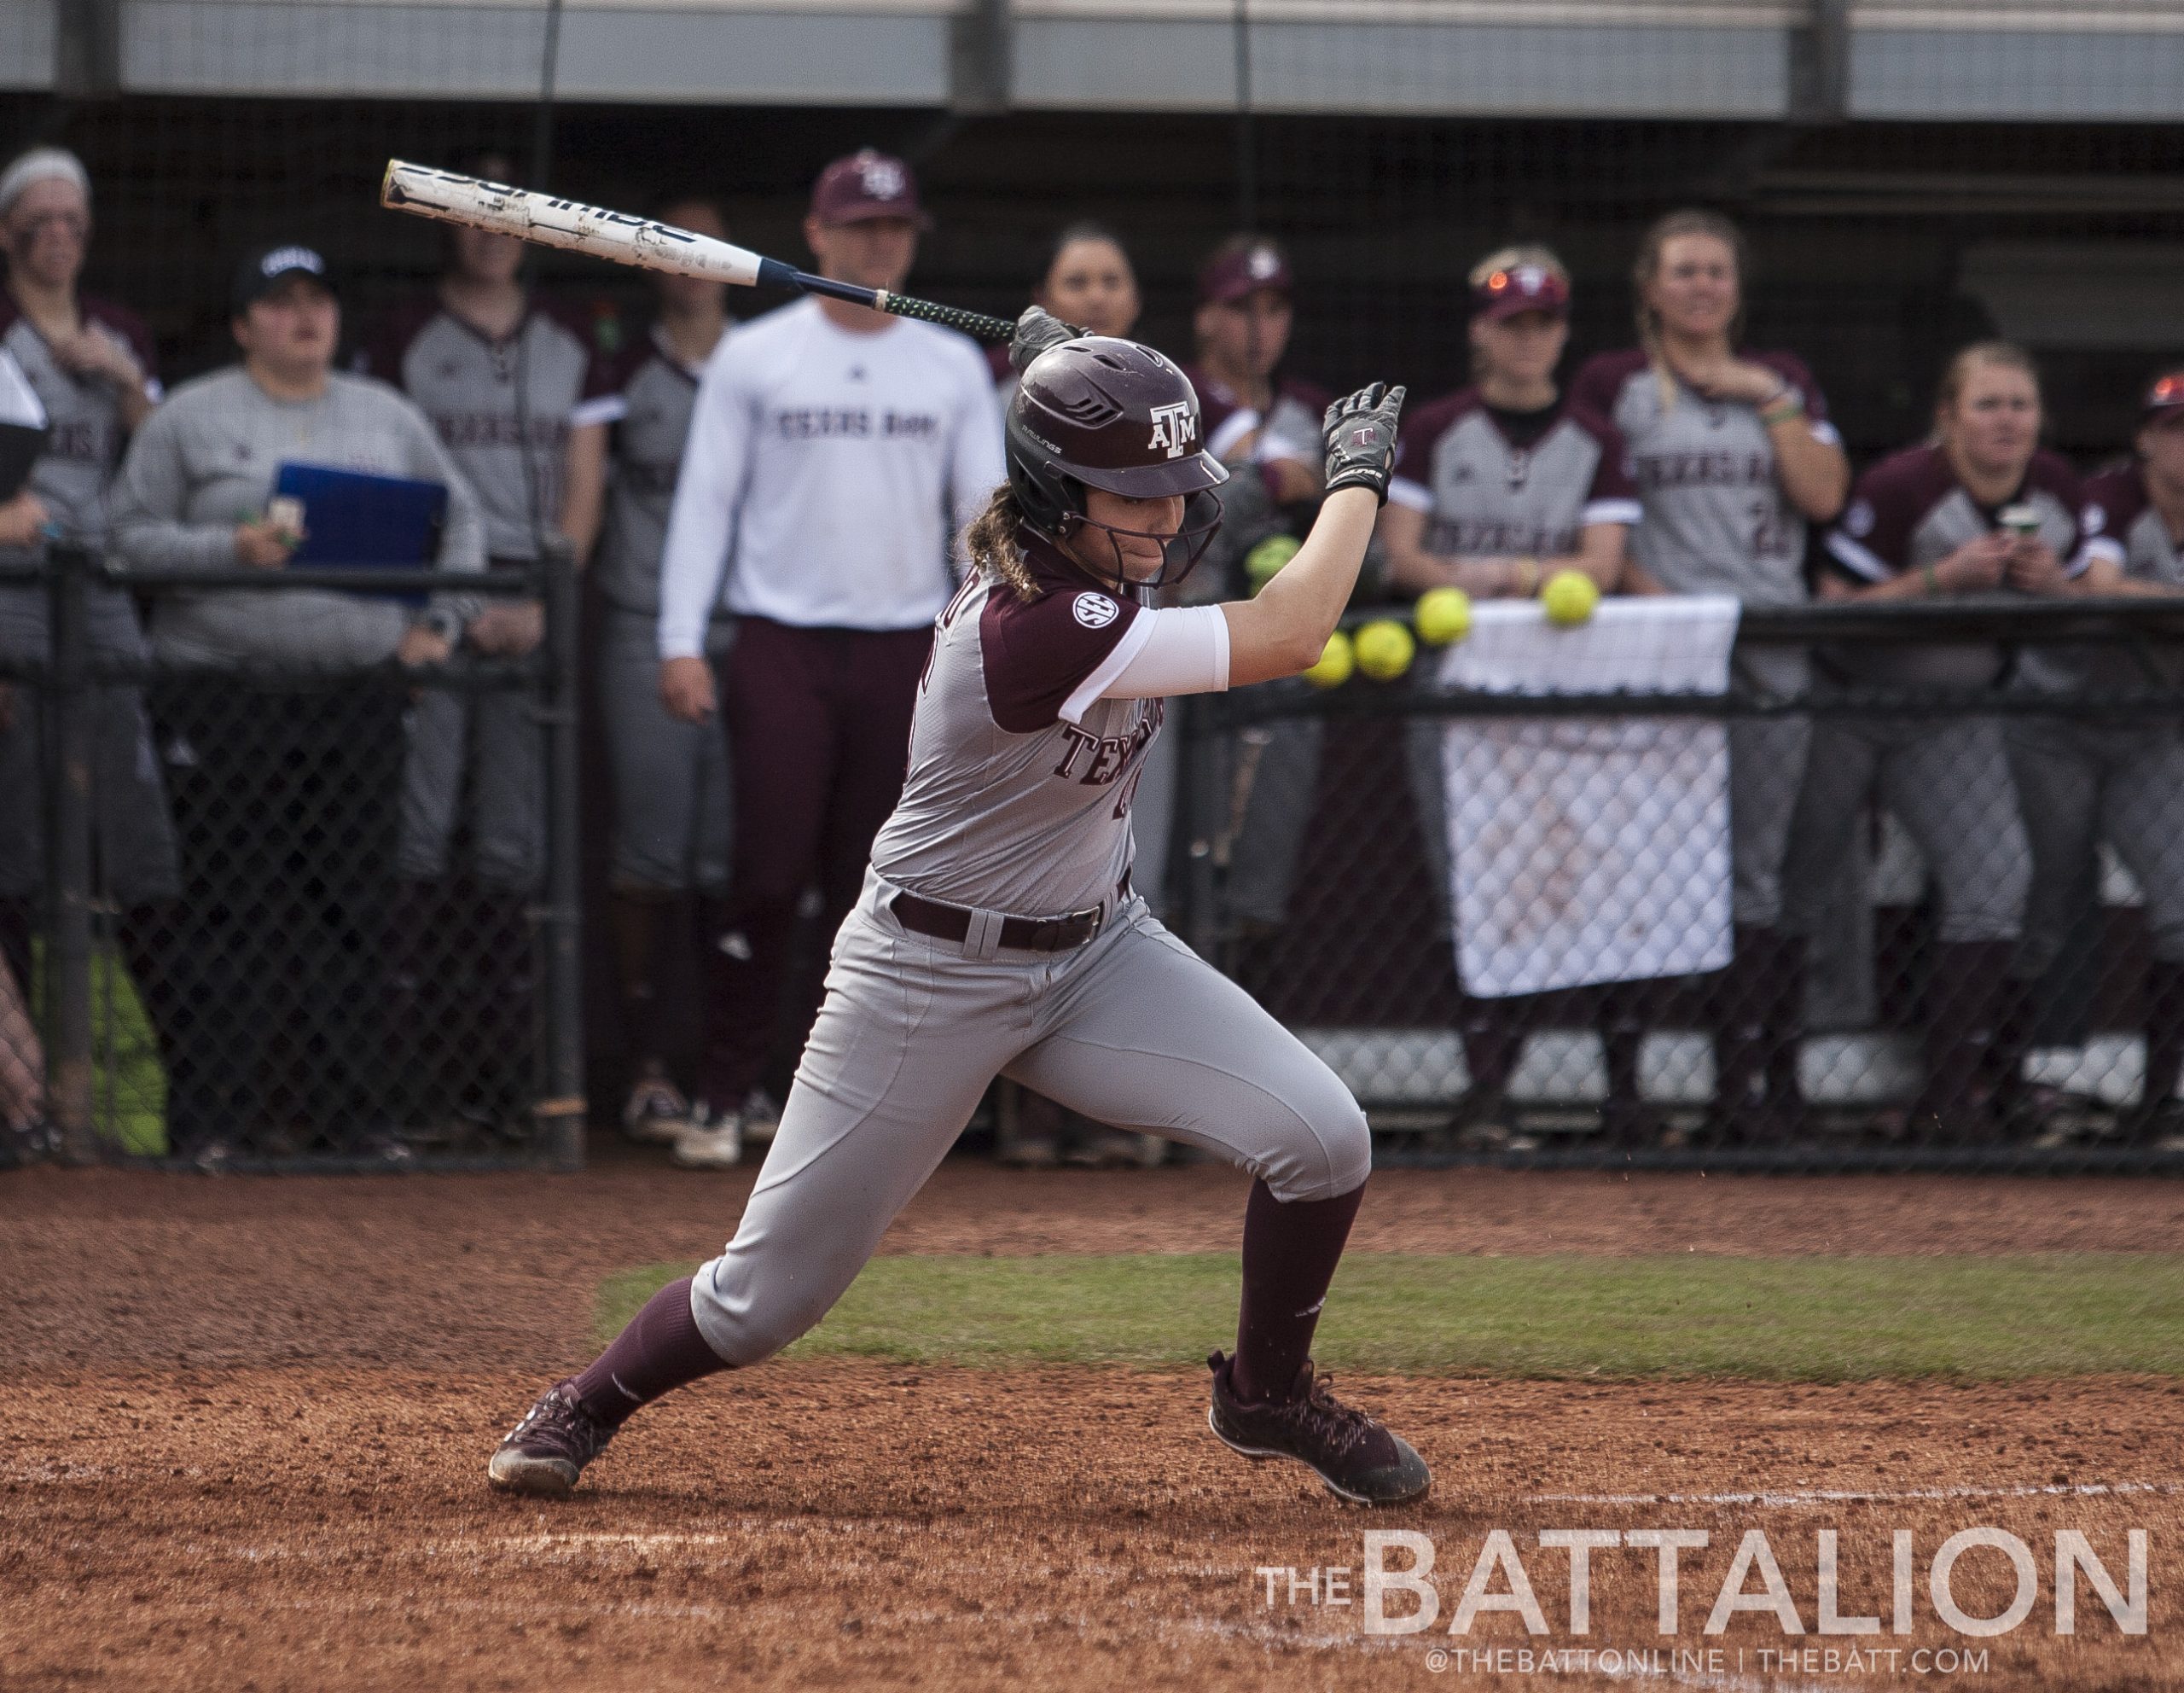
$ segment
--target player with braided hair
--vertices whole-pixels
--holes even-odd
[[[1349,598],[1392,468],[1401,390],[1373,386],[1328,408],[1323,422],[1327,503],[1298,555],[1254,600],[1156,608],[1152,592],[1194,564],[1219,518],[1210,492],[1227,474],[1202,445],[1198,398],[1180,369],[1153,349],[1121,339],[1077,336],[1035,306],[1020,320],[1014,352],[1022,380],[1008,416],[1008,479],[969,532],[974,567],[938,619],[913,720],[903,796],[875,842],[862,896],[836,937],[824,1004],[737,1235],[721,1256],[660,1290],[591,1367],[549,1389],[492,1457],[490,1479],[514,1492],[564,1494],[633,1411],[677,1386],[766,1358],[821,1320],[955,1140],[990,1079],[1002,1073],[1089,1115],[1188,1143],[1251,1170],[1236,1352],[1212,1354],[1211,1427],[1238,1452],[1304,1462],[1340,1497],[1365,1504],[1397,1504],[1424,1495],[1431,1477],[1418,1453],[1372,1417],[1334,1399],[1308,1357],[1316,1324],[1370,1171],[1369,1133],[1360,1107],[1331,1070],[1245,993],[1165,930],[1130,889],[1130,798],[1168,697],[1293,675],[1316,662]]]

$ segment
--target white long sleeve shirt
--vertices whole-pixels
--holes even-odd
[[[1005,472],[988,368],[974,343],[954,332],[904,319],[872,335],[845,331],[828,321],[816,300],[803,300],[731,330],[715,350],[702,375],[664,549],[659,639],[662,658],[701,655],[714,608],[799,626],[901,631],[930,625],[953,593],[961,531],[982,511]]]

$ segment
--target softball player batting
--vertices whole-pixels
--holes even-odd
[[[1316,660],[1351,591],[1391,474],[1402,391],[1374,386],[1328,408],[1323,424],[1327,501],[1300,554],[1254,601],[1153,609],[1153,591],[1195,563],[1219,521],[1210,492],[1226,474],[1201,445],[1198,397],[1176,365],[1141,344],[1071,333],[1035,306],[1019,322],[1014,355],[1023,377],[1007,423],[1007,480],[968,532],[973,569],[939,617],[913,719],[907,787],[877,840],[861,898],[836,936],[823,1004],[757,1186],[726,1252],[659,1292],[588,1370],[546,1391],[492,1456],[490,1479],[505,1490],[565,1494],[633,1411],[678,1385],[770,1357],[822,1318],[944,1154],[997,1073],[1095,1118],[1160,1132],[1240,1163],[1255,1175],[1244,1225],[1242,1306],[1235,1355],[1211,1354],[1211,1428],[1245,1456],[1299,1459],[1346,1500],[1389,1505],[1420,1498],[1431,1480],[1418,1453],[1370,1417],[1335,1399],[1308,1358],[1311,1335],[1370,1169],[1364,1116],[1338,1077],[1242,992],[1166,931],[1130,890],[1130,797],[1168,697],[1292,675]]]

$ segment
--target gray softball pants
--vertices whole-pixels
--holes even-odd
[[[1835,884],[1835,870],[1851,851],[1865,803],[1874,793],[1913,837],[1939,889],[1939,940],[1944,943],[2015,940],[2019,934],[2031,876],[2031,857],[1999,724],[1990,719],[1827,718],[1814,724],[1806,778],[1792,835],[1792,864],[1786,881],[1791,927],[1796,933],[1815,935],[1827,919],[1827,895]]]
[[[990,1082],[1000,1073],[1095,1120],[1188,1143],[1252,1171],[1282,1201],[1327,1199],[1355,1190],[1370,1172],[1369,1135],[1362,1113],[1339,1078],[1246,993],[1167,931],[1136,895],[1124,900],[1093,942],[1061,954],[972,950],[907,931],[885,905],[896,890],[869,872],[860,899],[836,936],[822,1011],[804,1050],[780,1126],[733,1241],[694,1278],[692,1312],[708,1344],[731,1366],[768,1358],[816,1324],[855,1278],[892,1221],[952,1146]]]
[[[404,777],[398,867],[404,881],[437,881],[448,876],[461,800],[468,791],[473,855],[479,880],[497,889],[525,893],[539,887],[545,863],[544,738],[530,689],[423,689],[408,715],[409,745]]]
[[[732,846],[729,767],[725,733],[718,719],[693,724],[671,718],[660,699],[657,614],[609,608],[603,619],[598,668],[599,704],[613,779],[613,817],[611,879],[617,890],[723,892],[729,881]],[[708,642],[708,656],[719,663],[729,652],[733,631],[723,623]]]
[[[2100,839],[2111,845],[2140,884],[2151,951],[2163,963],[2184,963],[2184,739],[2172,728],[2100,724],[2052,719],[2011,719],[2004,738],[2030,846],[2033,875],[2013,975],[2037,978],[2055,963],[2069,937],[2081,870]]]

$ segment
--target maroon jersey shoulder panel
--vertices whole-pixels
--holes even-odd
[[[1629,458],[1629,450],[1618,428],[1604,414],[1583,404],[1572,395],[1563,403],[1562,419],[1593,439],[1600,451],[1588,500],[1636,499],[1638,495]]]
[[[1945,453],[1937,445],[1924,445],[1902,450],[1873,465],[1858,478],[1838,526],[1841,532],[1892,571],[1900,572],[1907,566],[1912,535],[1933,508],[1958,487],[1957,479]]]
[[[1635,348],[1598,354],[1586,361],[1570,386],[1569,395],[1571,404],[1604,416],[1613,416],[1623,388],[1632,376],[1648,369],[1648,360],[1643,350]]]
[[[1284,376],[1276,383],[1276,398],[1287,398],[1317,414],[1322,414],[1335,398],[1331,391],[1306,381]]]
[[[1407,409],[1398,432],[1398,449],[1393,473],[1396,477],[1430,487],[1433,456],[1443,436],[1479,405],[1476,387],[1467,387]]]
[[[2150,504],[2141,464],[2123,465],[2086,479],[2082,485],[2082,501],[2080,521],[2082,538],[2088,540],[2106,536],[2120,544],[2128,544],[2129,532]]]
[[[1226,385],[1194,364],[1183,364],[1179,366],[1198,397],[1201,413],[1201,440],[1211,439],[1226,420],[1241,408],[1240,397]]]
[[[992,582],[981,610],[979,635],[987,696],[995,723],[1008,733],[1031,733],[1053,726],[1070,696],[1112,652],[1141,609],[1135,601],[1104,592],[1036,542],[1025,550],[1042,594],[1027,601],[1007,581]]]

